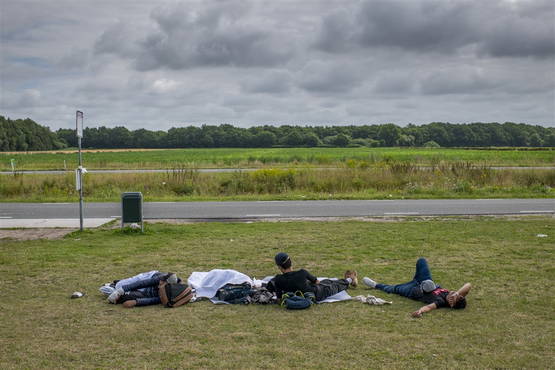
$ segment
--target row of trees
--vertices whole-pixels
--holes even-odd
[[[144,129],[131,131],[123,127],[108,128],[103,126],[98,128],[85,128],[84,133],[83,146],[93,148],[202,148],[225,147],[263,147],[282,146],[299,147],[334,146],[339,147],[354,146],[387,147],[395,146],[418,147],[428,145],[447,147],[472,147],[495,146],[532,147],[555,146],[555,128],[512,123],[488,123],[454,124],[437,122],[419,126],[410,124],[404,128],[393,124],[353,126],[309,126],[305,127],[285,125],[281,126],[260,126],[248,128],[240,128],[226,124],[217,126],[205,125],[198,127],[193,126],[172,128],[167,131],[151,131]],[[74,130],[60,129],[56,134],[71,146],[77,145]]]
[[[39,150],[47,150],[63,148],[67,146],[67,142],[60,138],[48,128],[40,125],[30,119],[19,119],[13,120],[0,116],[0,151],[16,151]]]
[[[274,146],[305,147],[330,146],[341,147],[354,146],[387,147],[396,146],[415,147],[426,146],[459,147],[507,146],[518,147],[555,147],[555,128],[512,123],[485,123],[455,124],[436,122],[419,126],[410,124],[404,128],[394,124],[351,126],[273,126],[267,125],[248,128],[241,128],[226,124],[215,126],[211,125],[180,127],[174,127],[167,131],[152,131],[144,129],[130,130],[122,126],[111,128],[102,126],[97,128],[85,128],[82,143],[84,148],[203,148],[226,147],[270,147]],[[78,145],[74,129],[60,129],[54,133],[29,119],[13,121],[0,116],[0,150],[39,150],[56,149],[67,146],[74,147]]]

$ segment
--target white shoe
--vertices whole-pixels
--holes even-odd
[[[111,286],[110,287],[110,283],[107,283],[99,288],[100,292],[104,294],[106,296],[108,296],[115,291],[115,288]]]
[[[363,283],[367,286],[371,288],[375,288],[377,283],[373,280],[367,277],[364,277],[363,279]]]
[[[118,299],[124,294],[124,290],[120,287],[119,287],[110,294],[107,299],[110,303],[115,304],[116,304]]]

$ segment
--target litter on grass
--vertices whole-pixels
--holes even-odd
[[[392,304],[392,301],[386,301],[380,298],[376,297],[372,295],[368,295],[367,297],[361,295],[351,298],[354,300],[360,301],[360,302],[369,304],[370,305],[377,305]]]

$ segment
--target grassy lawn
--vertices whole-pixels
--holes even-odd
[[[117,151],[103,150],[91,151],[83,154],[84,166],[89,169],[122,169],[175,168],[183,165],[201,167],[257,167],[282,165],[288,167],[297,165],[332,166],[349,161],[361,161],[371,165],[393,161],[409,162],[422,165],[433,165],[442,161],[451,162],[466,161],[477,165],[498,166],[553,166],[555,162],[555,150],[551,148],[542,148],[542,150],[524,150],[516,148],[483,150],[473,149],[392,148],[374,148],[359,147],[355,148],[277,148],[257,149],[235,148],[197,149],[126,150]],[[78,159],[75,152],[35,152],[33,153],[0,153],[0,171],[11,171],[11,159],[15,160],[17,170],[73,169],[77,167]]]
[[[555,218],[534,217],[512,220],[495,218],[418,220],[394,223],[347,222],[329,223],[219,223],[182,225],[150,224],[144,236],[105,229],[72,234],[61,240],[20,242],[5,240],[0,241],[0,271],[2,275],[0,310],[0,367],[4,369],[37,368],[256,368],[430,368],[549,368],[553,366],[555,334],[555,297],[551,291],[555,276]],[[205,301],[173,309],[157,306],[127,310],[107,303],[97,289],[104,282],[152,269],[169,270],[186,277],[193,271],[205,271],[215,268],[231,268],[258,277],[276,273],[272,257],[279,251],[288,251],[297,267],[303,267],[321,276],[338,276],[351,267],[379,281],[394,283],[411,279],[417,256],[427,256],[436,280],[449,289],[468,281],[474,284],[465,311],[443,309],[427,314],[421,319],[412,319],[408,314],[420,306],[417,302],[360,287],[352,291],[351,295],[370,294],[393,300],[394,305],[377,307],[351,302],[320,305],[304,311],[290,312],[276,306],[217,306]],[[86,292],[84,299],[71,300],[68,296],[75,290]]]

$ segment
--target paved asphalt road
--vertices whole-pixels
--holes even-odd
[[[144,202],[144,219],[248,219],[271,218],[330,217],[416,216],[441,215],[492,215],[515,214],[555,214],[555,199],[494,199],[458,200],[447,199],[443,200],[342,200],[320,201],[262,201],[238,202]],[[0,219],[70,219],[79,217],[78,203],[0,203]],[[121,216],[121,203],[85,203],[84,213],[86,218],[110,218]]]

